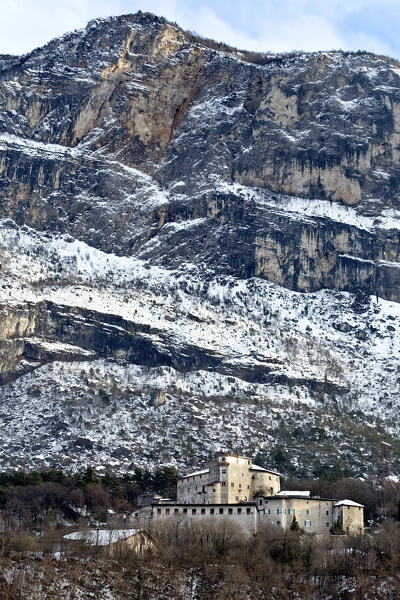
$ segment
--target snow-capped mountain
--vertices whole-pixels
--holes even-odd
[[[395,473],[399,463],[400,311],[400,64],[368,53],[331,52],[282,55],[254,55],[201,39],[154,15],[139,13],[94,22],[22,57],[0,57],[0,424],[0,469],[59,465],[71,468],[92,464],[100,470],[131,471],[135,465],[199,462],[218,449],[231,449],[254,454],[288,472],[306,475],[310,473],[377,474],[382,468],[382,441],[392,444],[391,470]]]

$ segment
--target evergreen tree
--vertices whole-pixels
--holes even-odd
[[[345,533],[342,526],[339,517],[335,523],[334,523],[333,527],[330,528],[330,533],[333,535],[344,535]]]
[[[153,476],[154,484],[155,489],[164,494],[174,497],[176,496],[176,489],[178,476],[178,472],[175,467],[167,466],[156,469]]]
[[[290,529],[293,531],[299,531],[300,527],[295,515],[294,514],[292,522],[290,526]]]
[[[88,466],[84,474],[83,479],[84,484],[94,483],[98,483],[99,479],[94,468],[90,466]]]

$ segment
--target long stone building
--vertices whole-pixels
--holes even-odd
[[[273,525],[287,529],[291,527],[294,518],[305,533],[327,534],[338,520],[346,534],[363,534],[364,522],[364,506],[351,500],[340,500],[312,497],[309,491],[280,491],[280,474],[275,470],[269,470],[254,464],[251,458],[230,453],[219,455],[209,463],[208,468],[182,477],[177,482],[177,501],[151,504],[151,515],[154,520],[167,519],[174,519],[216,522],[226,518],[239,526],[245,534],[255,534],[262,525]]]
[[[364,523],[364,506],[350,500],[338,500],[315,497],[311,497],[310,493],[303,494],[298,492],[282,492],[276,496],[259,498],[257,507],[260,525],[267,524],[280,526],[289,529],[295,516],[299,526],[307,533],[328,534],[338,519],[345,533],[356,534],[363,533]]]

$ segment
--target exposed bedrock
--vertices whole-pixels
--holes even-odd
[[[140,257],[178,268],[182,257],[189,262],[194,252],[204,264],[211,264],[220,273],[227,273],[244,278],[258,276],[290,289],[306,292],[315,291],[326,288],[355,292],[360,289],[370,295],[376,295],[389,300],[400,301],[400,270],[399,266],[400,232],[395,229],[389,230],[374,228],[370,230],[339,222],[329,218],[296,215],[230,194],[220,195],[211,194],[198,198],[194,206],[176,203],[161,208],[158,213],[163,225],[157,237],[159,243],[154,248],[150,245],[140,252]],[[284,197],[278,197],[278,201],[286,202]]]
[[[173,332],[128,321],[117,315],[104,314],[76,307],[62,306],[43,301],[38,303],[28,303],[22,306],[1,306],[0,367],[0,384],[8,381],[43,364],[56,360],[77,361],[101,358],[113,358],[125,362],[148,366],[170,366],[181,372],[207,370],[238,377],[251,383],[277,383],[307,386],[314,391],[343,394],[349,390],[331,382],[297,378],[293,381],[284,374],[276,372],[280,362],[272,356],[270,362],[241,362],[222,355],[209,349],[178,339]]]
[[[155,16],[138,14],[93,21],[83,30],[68,34],[23,57],[6,57],[0,60],[0,215],[45,231],[67,233],[107,252],[145,257],[174,268],[185,261],[242,277],[259,276],[298,291],[311,291],[327,287],[340,290],[360,289],[399,302],[399,225],[384,229],[340,222],[336,217],[297,216],[285,209],[291,196],[324,203],[326,216],[330,214],[332,205],[351,208],[356,216],[379,220],[390,212],[397,220],[400,207],[400,68],[396,61],[366,53],[329,52],[267,57],[253,64],[250,56],[230,49],[220,50]],[[256,203],[263,193],[281,200],[273,208]],[[250,192],[245,200],[239,189],[242,185]],[[201,218],[206,220],[192,226],[191,221]]]

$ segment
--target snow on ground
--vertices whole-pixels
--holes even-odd
[[[194,266],[188,266],[185,276],[130,257],[120,257],[100,251],[70,237],[38,233],[26,227],[18,228],[7,220],[0,230],[0,262],[2,266],[1,304],[8,305],[49,300],[63,306],[89,308],[103,314],[121,315],[125,320],[162,330],[173,347],[190,344],[224,356],[239,375],[241,368],[266,368],[271,375],[269,383],[250,383],[237,376],[205,371],[181,372],[170,367],[146,367],[113,360],[51,363],[0,388],[0,468],[26,468],[27,453],[34,466],[50,466],[57,456],[61,465],[79,467],[94,463],[99,472],[112,469],[123,472],[138,464],[146,466],[166,463],[183,466],[193,454],[203,457],[222,448],[241,448],[253,454],[270,451],[284,422],[296,430],[296,421],[318,428],[325,418],[322,408],[333,404],[344,415],[349,412],[373,426],[384,422],[387,436],[399,434],[400,304],[367,298],[362,313],[354,309],[354,295],[325,290],[310,294],[296,293],[259,279],[240,280],[230,277],[210,277],[208,282],[198,276]],[[166,404],[154,407],[151,395],[156,389],[166,392]],[[326,422],[327,436],[340,436],[334,423]],[[123,446],[122,454],[112,454]],[[329,392],[326,385],[337,386]]]
[[[51,143],[46,143],[24,138],[8,133],[0,133],[0,150],[7,150],[11,147],[13,147],[19,151],[24,153],[28,153],[30,157],[41,156],[44,154],[49,154],[54,158],[75,157],[80,155],[80,151],[78,149]]]
[[[377,382],[386,381],[397,389],[396,376],[400,350],[396,341],[400,333],[399,320],[400,304],[379,300],[379,305],[371,299],[367,308],[369,318],[352,310],[352,295],[325,290],[311,295],[286,290],[268,282],[255,279],[214,278],[206,284],[198,278],[194,267],[183,276],[130,257],[121,257],[104,253],[76,240],[37,233],[25,227],[21,229],[3,227],[1,231],[2,244],[5,249],[6,267],[0,292],[0,301],[10,303],[46,299],[62,305],[90,308],[98,312],[120,315],[126,320],[149,325],[170,333],[177,342],[182,341],[215,351],[244,364],[276,363],[275,371],[299,379],[309,378],[335,383],[359,392],[367,386],[368,392],[362,401],[364,410],[375,408],[374,388],[378,395],[383,392]],[[375,357],[372,366],[365,358],[369,356]]]
[[[287,212],[305,218],[324,218],[366,230],[372,231],[376,229],[382,229],[386,230],[393,229],[400,230],[400,211],[393,209],[385,209],[379,217],[370,217],[362,214],[356,208],[332,201],[302,198],[293,196],[283,196],[278,199],[274,198],[271,194],[260,189],[247,187],[237,183],[231,183],[220,180],[215,182],[220,192],[231,193],[255,201],[257,205],[273,208],[283,213]],[[376,177],[387,178],[388,174],[381,171],[375,171]]]
[[[305,403],[311,396],[309,389],[296,386],[250,384],[237,378],[204,371],[181,373],[169,367],[149,368],[107,360],[98,360],[90,362],[53,362],[1,388],[0,427],[0,470],[57,467],[83,470],[89,463],[99,472],[132,472],[136,466],[155,468],[163,464],[175,465],[184,472],[195,470],[190,465],[203,464],[212,453],[234,449],[262,457],[257,459],[266,467],[275,466],[270,457],[277,446],[282,445],[299,472],[308,473],[317,460],[334,464],[340,459],[344,465],[350,460],[353,473],[365,474],[376,459],[376,439],[380,437],[373,431],[372,441],[364,438],[365,421],[356,418],[348,431],[344,430],[337,414],[330,415],[327,404]],[[165,403],[154,402],[154,391],[165,391]],[[366,418],[372,428],[375,424],[374,415]],[[345,418],[348,412],[339,409]],[[190,463],[196,456],[199,463]],[[363,428],[358,432],[357,421]]]

